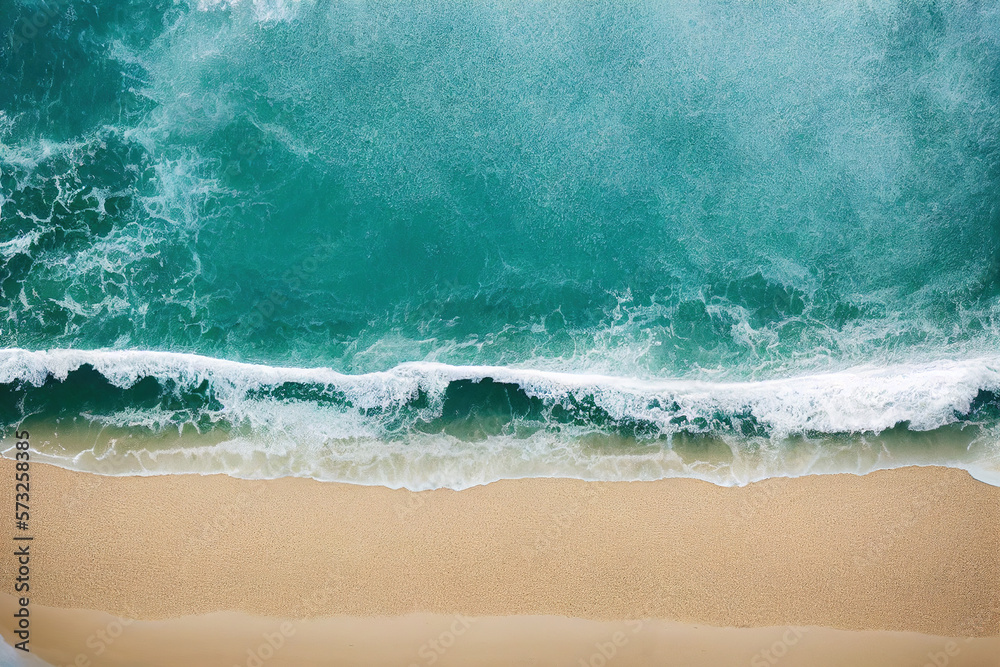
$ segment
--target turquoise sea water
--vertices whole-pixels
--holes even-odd
[[[506,476],[557,474],[609,479],[693,475],[728,484],[773,475],[942,462],[1000,478],[1000,7],[990,2],[647,2],[389,1],[17,2],[1,0],[0,22],[0,425],[42,428],[41,454],[56,463],[106,472],[223,471],[246,476],[298,475],[412,486],[461,486]]]

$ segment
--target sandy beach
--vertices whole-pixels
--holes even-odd
[[[657,638],[686,636],[691,646],[731,646],[747,662],[766,646],[795,637],[800,659],[810,654],[789,628],[809,628],[815,645],[903,647],[917,659],[954,637],[960,650],[948,664],[990,664],[1000,631],[1000,490],[946,468],[906,468],[861,476],[837,475],[768,480],[741,488],[725,488],[689,479],[604,483],[548,479],[509,480],[461,491],[439,490],[419,492],[291,479],[248,481],[218,476],[101,477],[33,463],[31,604],[35,612],[34,651],[70,663],[81,650],[93,664],[117,664],[113,649],[94,657],[86,639],[118,618],[137,619],[122,636],[169,636],[183,626],[211,628],[217,640],[233,627],[232,658],[245,665],[247,638],[268,633],[249,622],[227,623],[226,614],[248,615],[277,628],[285,618],[299,628],[299,647],[309,635],[369,637],[371,647],[394,647],[417,664],[428,664],[416,651],[429,636],[466,622],[484,636],[506,636],[499,646],[530,646],[532,633],[549,626],[537,664],[588,664],[588,651],[619,631],[637,655],[656,656]],[[327,648],[322,661],[297,664],[398,664],[398,658],[334,659]],[[14,606],[12,568],[3,568],[4,609]],[[13,462],[0,462],[1,492],[12,494]],[[483,664],[503,664],[482,638]],[[495,629],[522,619],[521,631]],[[710,633],[731,633],[725,641],[704,639]],[[4,636],[10,642],[11,620],[3,621]],[[344,629],[365,622],[364,631]]]
[[[0,15],[0,509],[0,667],[1000,667],[1000,1],[794,2],[703,0],[562,2],[407,0],[10,0]]]

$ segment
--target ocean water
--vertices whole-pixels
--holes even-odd
[[[547,476],[626,480],[688,475],[732,485],[770,476],[935,464],[961,468],[1000,484],[1000,7],[994,2],[903,1],[770,3],[733,1],[305,0],[0,0],[0,431],[31,428],[37,459],[107,474],[221,472],[248,477],[300,476],[414,488],[467,486],[506,477]]]

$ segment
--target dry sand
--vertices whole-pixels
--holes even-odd
[[[451,623],[457,613],[482,620],[481,628],[517,621],[483,618],[515,615],[569,617],[583,624],[568,634],[583,653],[563,656],[587,659],[611,626],[584,622],[658,618],[641,635],[646,638],[696,625],[720,626],[701,633],[752,627],[780,638],[790,625],[855,630],[854,639],[907,644],[918,658],[948,637],[1000,636],[1000,489],[974,480],[964,472],[940,468],[908,468],[860,476],[838,475],[769,480],[743,488],[723,488],[695,480],[607,483],[544,479],[504,481],[459,492],[440,490],[420,493],[295,479],[247,481],[220,476],[100,477],[32,463],[32,546],[31,599],[39,624],[65,610],[80,610],[82,629],[104,627],[94,611],[150,621],[223,611],[270,617],[260,623],[303,618],[350,623],[388,623],[419,611]],[[977,655],[997,655],[995,639],[963,644],[948,664],[984,664]],[[0,462],[0,494],[13,498],[13,462]],[[743,656],[752,659],[767,636],[743,633]],[[817,629],[813,642],[845,647],[850,643]],[[12,567],[3,567],[0,590],[13,593]],[[559,619],[522,619],[525,629],[549,627]],[[375,659],[339,662],[329,660],[299,664],[388,664]],[[218,614],[190,622],[203,628],[219,623]],[[381,644],[399,646],[392,638],[407,634],[397,628]],[[414,664],[428,664],[406,645]],[[58,655],[73,656],[72,644]]]

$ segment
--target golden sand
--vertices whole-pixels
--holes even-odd
[[[225,612],[289,619],[341,617],[341,623],[423,613],[430,618],[540,616],[624,623],[631,619],[659,619],[659,627],[773,628],[812,626],[858,631],[921,633],[931,649],[941,637],[994,637],[1000,635],[1000,489],[976,481],[964,472],[941,468],[906,468],[861,476],[837,475],[768,480],[742,488],[725,488],[694,480],[601,483],[547,479],[509,480],[461,491],[438,490],[421,493],[297,479],[249,481],[220,476],[101,477],[32,463],[32,541],[31,604],[54,615],[61,610],[87,610],[149,621]],[[13,462],[0,462],[0,492],[12,498]],[[13,594],[13,568],[3,567],[0,590]],[[583,646],[599,641],[607,628],[589,626]],[[761,645],[754,637],[746,649]]]

